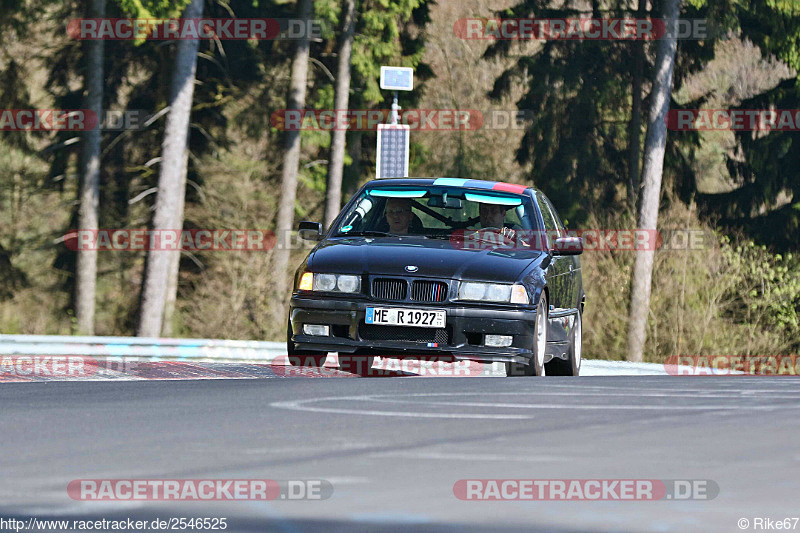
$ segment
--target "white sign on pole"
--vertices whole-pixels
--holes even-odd
[[[380,77],[380,88],[384,90],[405,91],[413,91],[413,68],[405,67],[399,67],[381,66]]]

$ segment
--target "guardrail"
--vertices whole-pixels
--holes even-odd
[[[180,359],[241,360],[267,362],[280,355],[286,355],[286,343],[276,342],[232,340],[125,337],[28,335],[14,335],[0,334],[0,355],[76,355],[110,357],[137,357],[167,359]]]
[[[117,358],[121,357],[140,358],[152,360],[176,360],[267,363],[271,363],[278,357],[287,354],[286,344],[281,342],[230,340],[87,336],[18,335],[0,334],[0,356],[66,356],[73,355]],[[584,359],[581,375],[665,375],[664,364],[642,363]],[[495,364],[497,372],[502,373],[502,364]],[[692,368],[680,366],[681,370]]]
[[[22,335],[0,334],[0,356],[67,356],[72,355],[117,358],[124,357],[154,360],[177,360],[260,363],[270,364],[277,358],[287,353],[286,343],[279,342],[202,339],[150,338],[132,337]],[[667,375],[663,364],[643,363],[584,359],[580,373],[585,376],[620,375]],[[494,373],[504,376],[504,370],[501,363],[495,363]],[[680,370],[691,368],[681,366]]]

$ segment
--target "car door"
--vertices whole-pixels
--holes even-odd
[[[566,256],[554,255],[545,277],[549,291],[549,317],[548,342],[567,342],[568,325],[566,320],[572,306],[572,282],[574,267],[574,256]],[[565,234],[565,230],[549,200],[543,193],[537,190],[537,198],[546,231],[546,240],[549,251],[554,248],[554,239]]]
[[[579,295],[581,288],[579,280],[580,274],[580,260],[578,255],[570,255],[562,257],[563,262],[566,263],[568,272],[565,275],[566,286],[565,289],[566,298],[563,304],[564,309],[569,310],[577,309],[578,305]],[[568,233],[555,208],[549,200],[545,196],[545,201],[548,206],[555,221],[560,236],[568,236]]]

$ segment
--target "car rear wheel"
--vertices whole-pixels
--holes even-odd
[[[534,336],[533,356],[528,364],[523,364],[514,362],[510,362],[505,363],[507,376],[511,377],[524,376],[545,376],[545,370],[544,359],[545,355],[547,336],[547,300],[544,292],[542,290],[537,307]]]
[[[546,365],[547,375],[568,376],[578,376],[580,370],[582,355],[582,312],[577,312],[575,320],[572,330],[570,344],[567,353],[567,359],[565,360],[555,358]]]
[[[296,348],[292,338],[292,329],[290,321],[287,328],[287,347],[288,361],[292,366],[301,367],[323,367],[327,358],[327,352],[323,352],[308,350],[301,350]]]

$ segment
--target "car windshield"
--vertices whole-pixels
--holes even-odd
[[[414,185],[396,186],[376,186],[365,189],[352,203],[333,232],[333,236],[370,236],[419,235],[427,237],[449,237],[454,231],[504,227],[525,230],[538,229],[537,220],[531,199],[525,195],[478,189],[428,185]]]

